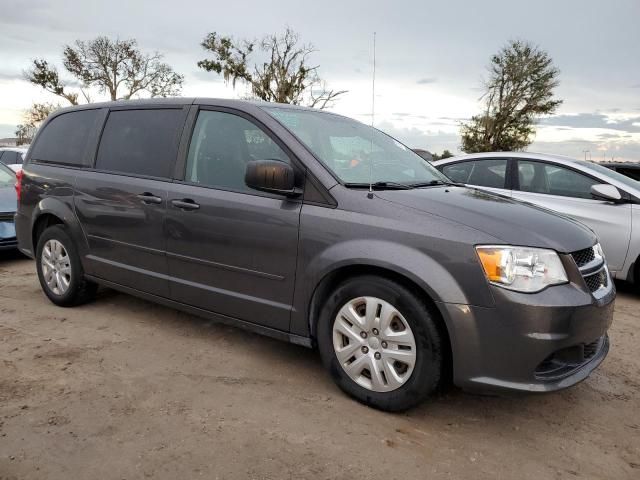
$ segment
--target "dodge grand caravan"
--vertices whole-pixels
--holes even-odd
[[[504,197],[454,184],[412,151],[384,133],[339,115],[285,105],[209,99],[162,99],[94,104],[57,111],[43,125],[29,151],[16,185],[19,199],[16,227],[20,250],[34,258],[42,289],[54,304],[71,307],[90,300],[99,284],[199,315],[240,326],[309,347],[317,347],[324,364],[339,387],[361,402],[390,412],[409,408],[424,399],[448,378],[463,388],[544,392],[564,388],[583,380],[605,359],[609,346],[607,331],[612,319],[615,290],[595,234],[577,222]]]

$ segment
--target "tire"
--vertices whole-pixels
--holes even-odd
[[[97,284],[89,281],[85,278],[81,262],[75,245],[64,226],[60,225],[53,225],[45,230],[38,239],[36,253],[36,265],[39,281],[44,292],[54,304],[64,307],[71,307],[85,303],[93,299],[97,290]],[[57,258],[56,270],[61,276],[51,275],[51,258]],[[51,281],[54,277],[54,286],[47,282],[47,278]],[[52,248],[58,252],[52,257]],[[60,249],[56,250],[58,245]]]
[[[404,411],[422,402],[437,389],[443,374],[444,360],[442,336],[434,320],[434,315],[423,301],[402,285],[387,278],[367,275],[351,278],[341,284],[330,294],[320,315],[317,330],[317,341],[323,363],[340,389],[362,403],[381,410],[393,412]],[[393,358],[402,353],[411,353],[411,339],[413,335],[414,360],[403,364]],[[374,377],[368,367],[372,367],[380,372]],[[367,312],[375,307],[375,315],[369,317]],[[389,305],[395,309],[395,314],[389,315]],[[359,316],[353,318],[349,312],[356,312]],[[381,320],[393,316],[392,322]],[[353,350],[353,356],[345,361]],[[344,310],[349,305],[353,310]],[[403,338],[398,343],[395,338]],[[363,368],[359,374],[353,374]],[[363,338],[363,330],[367,336]]]

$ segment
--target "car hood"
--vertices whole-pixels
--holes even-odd
[[[567,253],[590,247],[596,242],[596,235],[585,226],[567,217],[555,214],[545,209],[511,199],[511,198],[467,187],[452,186],[420,188],[409,190],[394,190],[376,191],[377,196],[391,202],[415,209],[465,225],[497,238],[506,244],[554,249],[559,252]]]
[[[0,186],[0,212],[4,213],[7,212],[15,212],[17,208],[17,203],[16,194],[15,190],[13,186],[3,187],[5,186]]]

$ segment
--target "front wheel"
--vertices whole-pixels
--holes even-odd
[[[402,411],[420,403],[436,389],[440,381],[443,364],[442,339],[432,313],[423,301],[403,286],[386,278],[371,276],[363,276],[346,280],[329,297],[318,324],[318,344],[323,362],[339,387],[354,398],[373,407],[389,411]]]

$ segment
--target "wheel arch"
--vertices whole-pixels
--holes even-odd
[[[36,252],[38,240],[44,231],[49,227],[53,225],[62,225],[69,229],[69,232],[77,247],[81,258],[83,258],[87,250],[87,246],[84,240],[84,234],[80,224],[71,206],[64,202],[56,198],[49,197],[41,200],[34,209],[32,215],[31,235],[32,249],[34,256]]]
[[[409,275],[394,270],[387,267],[373,264],[360,263],[340,266],[326,273],[315,287],[309,304],[307,316],[309,323],[309,332],[314,346],[317,338],[317,328],[322,306],[335,287],[351,278],[367,275],[380,276],[396,282],[406,288],[424,302],[432,313],[438,329],[444,341],[444,350],[445,356],[443,378],[447,383],[451,383],[453,360],[452,344],[445,314],[439,307],[438,303],[429,292]]]

